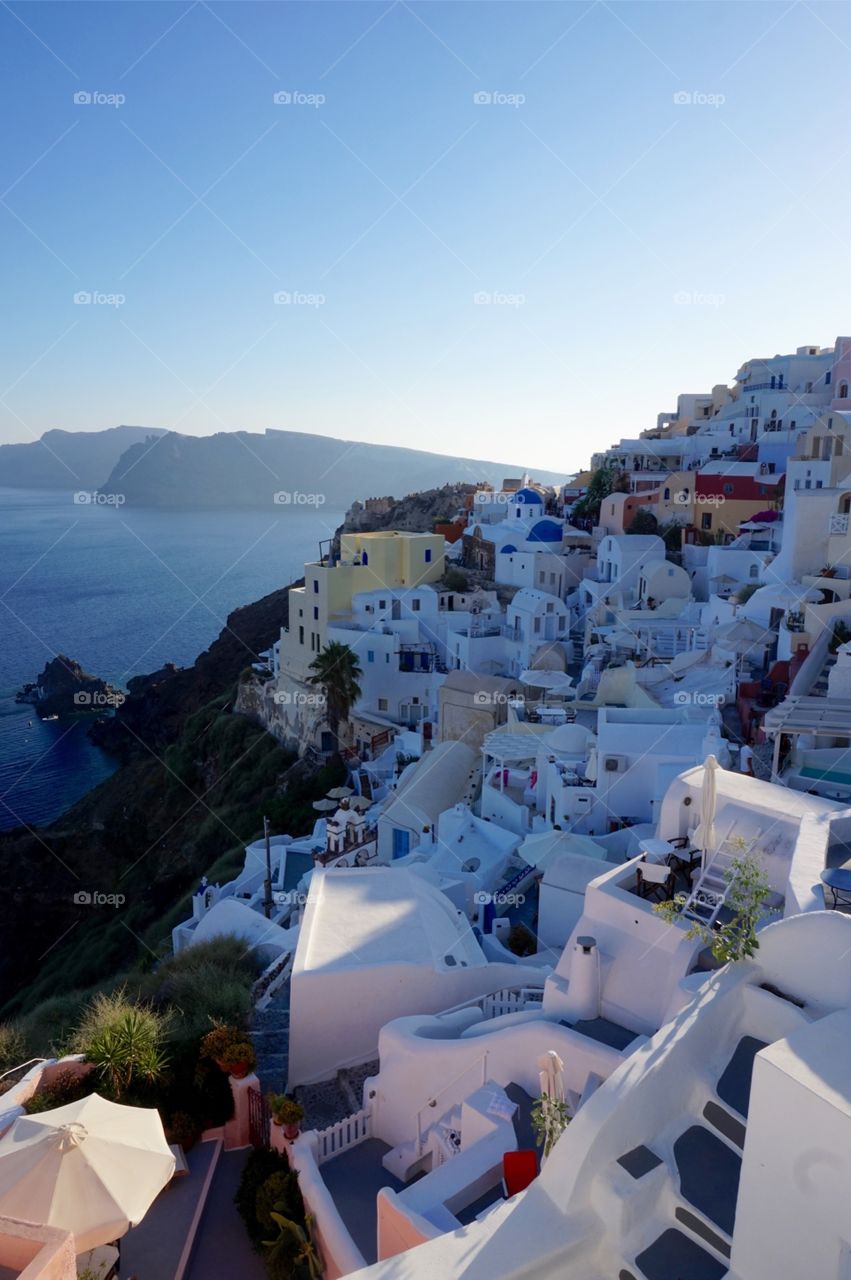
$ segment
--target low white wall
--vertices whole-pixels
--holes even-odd
[[[306,1207],[315,1220],[314,1226],[325,1267],[325,1280],[333,1280],[364,1267],[365,1259],[355,1244],[323,1180],[316,1160],[315,1141],[311,1134],[304,1134],[291,1143],[286,1143],[291,1168],[298,1173],[299,1187]]]
[[[622,1053],[544,1018],[505,1025],[494,1018],[491,1031],[466,1037],[442,1038],[439,1018],[412,1017],[397,1019],[383,1027],[379,1041],[380,1072],[367,1083],[366,1094],[372,1108],[372,1133],[393,1147],[416,1137],[416,1114],[434,1097],[439,1104],[427,1112],[433,1122],[481,1085],[483,1077],[504,1087],[515,1082],[533,1097],[540,1093],[537,1058],[554,1048],[565,1062],[565,1088],[581,1095],[590,1073],[606,1079],[624,1059]]]

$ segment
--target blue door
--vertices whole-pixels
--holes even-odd
[[[409,852],[410,846],[410,832],[403,829],[393,828],[393,847],[392,854],[394,859],[406,856]]]

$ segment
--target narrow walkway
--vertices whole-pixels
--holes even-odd
[[[290,1018],[290,989],[288,981],[284,988],[273,997],[265,1010],[254,1013],[251,1029],[251,1037],[258,1058],[256,1070],[264,1092],[283,1093],[286,1088],[288,1069],[288,1049]]]
[[[406,1185],[385,1170],[381,1161],[391,1147],[377,1139],[367,1139],[320,1166],[322,1177],[352,1237],[368,1264],[377,1262],[377,1221],[376,1198],[381,1187],[390,1187],[399,1192]]]
[[[198,1143],[188,1154],[189,1175],[176,1178],[159,1194],[142,1222],[125,1235],[120,1246],[122,1275],[135,1276],[140,1280],[173,1280],[176,1272],[217,1146],[216,1141]]]
[[[244,1165],[251,1152],[251,1148],[230,1152],[223,1152],[218,1165],[199,1227],[193,1252],[185,1276],[185,1280],[267,1280],[267,1273],[261,1257],[253,1250],[243,1223],[234,1204],[234,1198]],[[138,1280],[150,1280],[147,1270],[139,1268]]]

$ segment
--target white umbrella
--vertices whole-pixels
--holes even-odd
[[[719,765],[715,755],[708,755],[704,763],[704,773],[701,791],[700,810],[700,823],[694,835],[695,842],[700,847],[702,854],[702,865],[705,870],[710,850],[714,849],[716,842],[716,836],[714,824],[717,799],[717,773]]]
[[[716,638],[720,642],[725,645],[744,648],[750,646],[770,644],[775,638],[772,631],[763,628],[748,618],[740,618],[719,628]]]
[[[356,810],[361,811],[371,808],[373,801],[366,797],[361,795],[354,795],[350,801],[350,807]]]
[[[50,1111],[18,1118],[0,1142],[0,1215],[73,1231],[77,1254],[115,1240],[141,1221],[152,1203],[174,1174],[175,1158],[166,1141],[158,1110],[114,1104],[94,1093],[78,1101]]]
[[[335,799],[342,799],[350,797],[353,793],[353,789],[346,786],[340,786],[332,789],[327,793],[330,798]]]
[[[329,812],[334,811],[337,807],[336,801],[329,799],[323,799],[313,802],[312,807],[319,812]]]
[[[541,1093],[559,1101],[564,1101],[564,1062],[556,1051],[550,1050],[538,1059],[539,1078]]]
[[[527,685],[551,690],[566,689],[573,684],[572,678],[564,672],[542,669],[528,669],[521,672],[520,681]]]

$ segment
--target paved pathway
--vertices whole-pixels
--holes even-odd
[[[256,1070],[264,1092],[285,1092],[288,1069],[288,1047],[290,1016],[290,989],[288,984],[274,996],[265,1010],[255,1013],[252,1021],[251,1034],[258,1060]]]
[[[251,1149],[222,1152],[199,1227],[193,1252],[185,1276],[187,1280],[267,1280],[267,1273],[261,1257],[253,1250],[243,1223],[234,1204],[234,1197],[242,1171]],[[140,1271],[138,1280],[147,1280],[145,1273]]]

